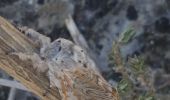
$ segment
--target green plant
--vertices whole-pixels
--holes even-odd
[[[118,84],[117,89],[118,87],[119,94],[122,99],[131,100],[153,100],[154,96],[154,90],[152,82],[150,79],[151,77],[149,73],[149,69],[145,64],[144,57],[140,56],[129,57],[128,60],[127,60],[121,56],[121,52],[120,50],[121,46],[128,44],[133,38],[134,37],[136,32],[131,28],[121,34],[118,40],[113,42],[113,47],[109,57],[112,66],[113,65],[114,65],[113,69],[117,72],[121,73],[122,75],[122,79]]]

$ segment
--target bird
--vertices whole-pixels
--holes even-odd
[[[36,64],[35,66],[39,73],[39,71],[45,71],[43,70],[46,69],[50,85],[49,87],[52,88],[57,88],[62,98],[62,100],[119,100],[119,96],[117,91],[116,88],[112,87],[102,76],[97,69],[96,66],[92,66],[91,61],[92,60],[88,55],[88,53],[79,46],[74,43],[71,41],[63,38],[59,38],[52,42],[50,42],[50,39],[35,31],[34,30],[25,28],[24,32],[29,38],[33,38],[32,41],[36,41],[39,42],[40,51],[39,54],[26,55],[22,54],[25,58],[24,59],[28,58],[35,62]]]

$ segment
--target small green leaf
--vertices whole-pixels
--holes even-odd
[[[126,83],[123,84],[121,84],[120,89],[123,90],[129,85]]]
[[[136,32],[132,29],[131,28],[121,34],[121,36],[119,42],[125,44],[127,43],[132,39]]]
[[[142,94],[144,95],[140,95],[138,99],[139,100],[154,100],[154,96],[151,94]]]
[[[151,97],[148,97],[144,100],[154,100],[154,97],[150,96]]]
[[[143,58],[139,56],[135,56],[134,58],[130,58],[128,62],[129,62],[132,69],[133,70],[136,72],[142,72],[144,69],[144,63],[145,63]]]
[[[128,81],[123,79],[123,80],[120,81],[118,85],[118,90],[119,88],[120,92],[126,92],[126,91],[129,86],[129,85]]]

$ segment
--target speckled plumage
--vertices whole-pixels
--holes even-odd
[[[37,54],[27,55],[19,54],[20,58],[25,59],[29,58],[30,59],[35,62],[34,68],[38,70],[38,72],[44,71],[48,69],[48,71],[47,71],[50,84],[50,88],[58,88],[60,94],[63,98],[63,100],[118,100],[118,96],[117,91],[110,86],[99,73],[97,69],[91,61],[91,60],[86,52],[80,47],[76,45],[72,42],[68,40],[61,38],[58,39],[51,43],[49,38],[42,35],[36,32],[35,32],[31,29],[26,29],[25,27],[24,31],[26,35],[30,37],[33,41],[37,41],[37,43],[40,47],[40,51],[39,56]]]

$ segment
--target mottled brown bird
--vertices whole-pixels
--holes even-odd
[[[87,52],[85,51],[80,47],[76,45],[72,42],[68,40],[61,38],[58,39],[51,43],[50,44],[50,39],[38,33],[31,29],[25,28],[24,29],[24,33],[32,39],[30,40],[37,41],[37,45],[38,43],[40,47],[40,52],[37,56],[36,54],[31,55],[27,55],[19,54],[19,56],[25,59],[29,58],[30,60],[38,62],[33,66],[39,71],[43,71],[48,70],[47,72],[50,84],[50,88],[57,88],[62,98],[62,100],[119,100],[117,91],[109,84],[107,82],[100,74],[97,68],[91,62],[92,59],[88,56]]]

